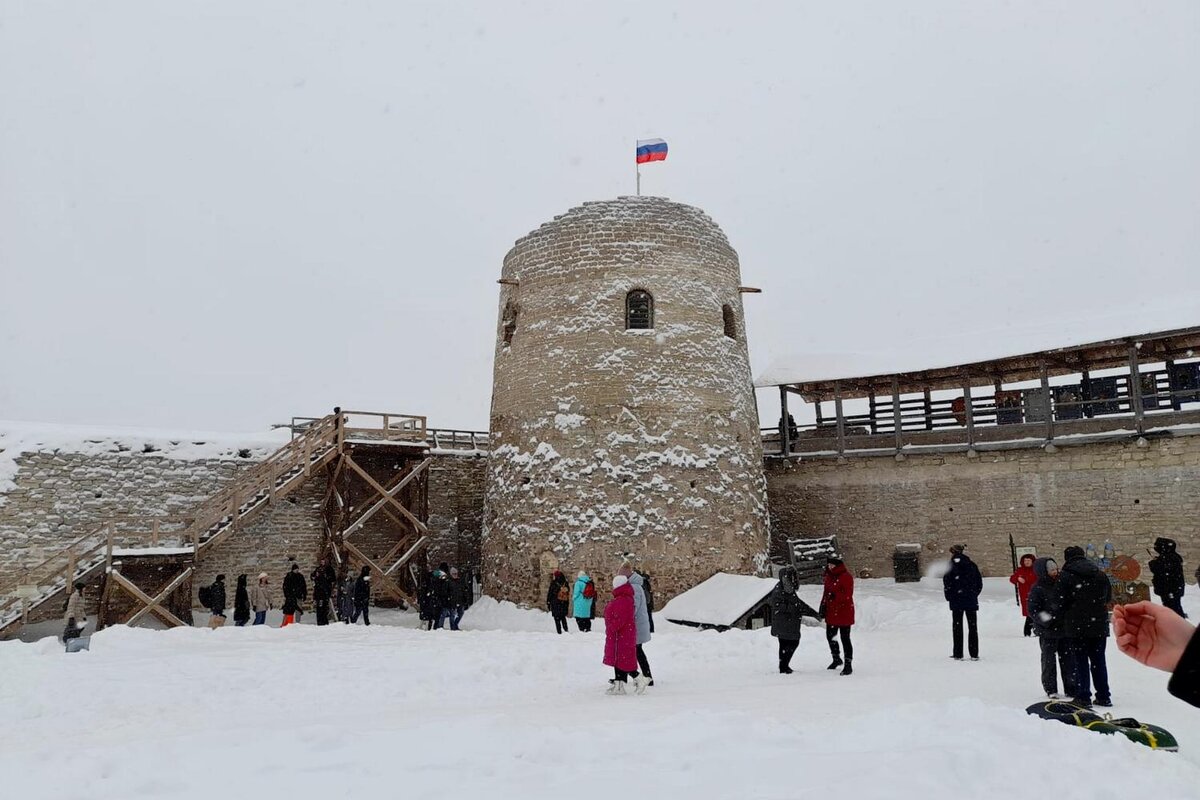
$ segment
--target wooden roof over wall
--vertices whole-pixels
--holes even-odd
[[[1151,363],[1200,355],[1200,326],[1197,326],[1030,353],[967,364],[910,372],[825,380],[786,385],[788,390],[801,395],[808,403],[832,399],[839,388],[843,399],[865,397],[872,393],[878,396],[891,396],[894,378],[901,394],[916,393],[932,390],[961,389],[968,383],[972,386],[991,386],[998,380],[1004,383],[1040,380],[1043,364],[1049,377],[1128,366],[1131,346],[1140,344],[1138,362]]]

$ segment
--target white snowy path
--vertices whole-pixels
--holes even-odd
[[[611,798],[632,793],[653,798],[1003,798],[1050,791],[1060,798],[1188,798],[1200,795],[1200,713],[1165,694],[1166,675],[1142,668],[1109,648],[1116,712],[1162,724],[1178,735],[1183,751],[1174,755],[1027,716],[1023,707],[1041,698],[1035,641],[1022,638],[1009,584],[989,578],[981,618],[983,660],[976,663],[949,660],[949,616],[934,580],[915,586],[881,580],[859,582],[855,674],[847,678],[825,670],[828,656],[821,629],[807,628],[790,677],[775,670],[775,642],[767,632],[696,632],[662,622],[648,649],[658,684],[644,696],[606,697],[601,632],[555,636],[548,616],[483,602],[468,615],[469,631],[428,633],[412,629],[411,616],[379,613],[390,625],[155,631],[114,628],[93,637],[91,653],[65,655],[56,641],[0,643],[0,772],[5,798],[41,798],[315,798],[358,794],[421,798],[443,796]],[[808,586],[800,593],[815,604],[818,590]]]

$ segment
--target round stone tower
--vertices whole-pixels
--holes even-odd
[[[754,572],[763,564],[768,525],[760,434],[746,342],[737,255],[718,226],[699,209],[660,198],[626,197],[576,207],[517,241],[503,262],[491,412],[492,448],[489,461],[483,540],[484,590],[493,597],[542,605],[551,573],[560,567],[571,579],[582,568],[594,576],[604,598],[621,553],[633,553],[637,564],[651,574],[657,605],[719,571]]]

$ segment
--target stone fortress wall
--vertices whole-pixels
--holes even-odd
[[[760,569],[768,536],[761,445],[746,342],[737,256],[719,227],[699,209],[658,198],[627,197],[575,207],[517,242],[504,261],[497,331],[483,548],[484,591],[500,598],[542,605],[550,572],[560,567],[572,575],[581,568],[599,576],[610,576],[624,552],[633,552],[652,575],[660,603],[720,570],[747,573]],[[640,289],[653,296],[653,326],[648,329],[626,329],[627,295]]]

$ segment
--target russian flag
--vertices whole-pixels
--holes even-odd
[[[662,161],[667,158],[668,148],[667,143],[662,139],[650,139],[648,140],[637,140],[636,145],[636,163],[639,164],[657,161]]]

